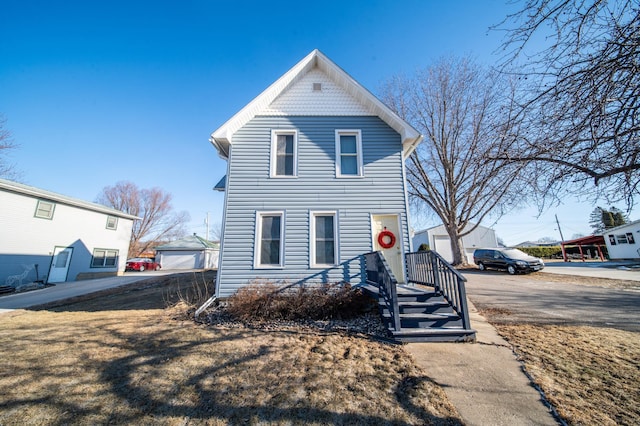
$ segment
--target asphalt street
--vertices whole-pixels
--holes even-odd
[[[503,310],[522,321],[551,324],[583,325],[609,327],[636,332],[640,331],[640,286],[622,289],[575,284],[570,282],[557,282],[533,279],[528,275],[509,275],[503,272],[489,271],[469,271],[462,274],[468,279],[466,287],[469,299],[480,309],[491,308]]]

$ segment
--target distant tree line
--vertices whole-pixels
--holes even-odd
[[[596,207],[592,212],[590,216],[590,225],[593,230],[594,234],[601,235],[608,229],[623,225],[629,222],[628,216],[621,210],[615,207],[611,207],[607,209],[600,207]]]

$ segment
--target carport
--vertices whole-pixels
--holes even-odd
[[[597,251],[599,257],[601,261],[605,260],[602,249],[602,246],[605,246],[605,241],[603,235],[594,235],[561,242],[561,244],[564,262],[569,262],[566,250],[567,247],[578,247],[581,259],[584,263],[585,259],[585,254],[583,248],[590,248],[594,247]]]

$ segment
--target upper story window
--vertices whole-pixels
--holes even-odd
[[[117,217],[113,216],[108,216],[107,218],[106,229],[115,230],[117,229],[118,219]]]
[[[297,176],[297,130],[272,130],[271,140],[271,177],[292,177]]]
[[[333,266],[337,264],[337,235],[336,212],[312,212],[311,215],[311,262],[312,266]]]
[[[339,177],[363,176],[362,152],[361,135],[360,130],[336,130],[336,175]]]
[[[256,267],[283,267],[284,243],[284,212],[257,212],[256,217],[256,251],[254,257]]]
[[[47,219],[52,219],[54,213],[55,207],[55,203],[50,202],[41,200],[38,201],[35,213],[35,217]]]

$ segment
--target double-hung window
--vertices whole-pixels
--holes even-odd
[[[363,168],[362,151],[361,134],[360,130],[335,130],[336,146],[336,173],[337,177],[358,177],[363,176]]]
[[[106,229],[115,230],[117,229],[118,218],[114,216],[107,216],[107,218]]]
[[[297,130],[272,130],[271,139],[271,177],[293,177],[297,176]]]
[[[255,267],[282,267],[284,263],[283,261],[284,251],[284,212],[257,212],[256,219],[256,240],[255,263]]]
[[[311,229],[310,233],[312,237],[310,250],[311,258],[311,265],[316,267],[329,266],[333,266],[337,264],[337,255],[338,251],[337,244],[337,217],[336,212],[312,212],[310,216]]]
[[[108,268],[117,266],[118,250],[104,249],[94,249],[92,259],[91,267],[94,268],[99,267],[103,267]]]
[[[52,219],[53,217],[55,207],[55,203],[42,200],[38,200],[36,209],[35,213],[35,217],[39,218],[48,219]]]

